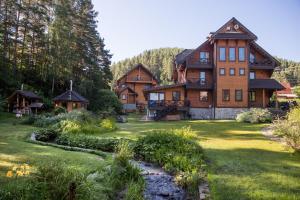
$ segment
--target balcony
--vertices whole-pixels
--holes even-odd
[[[255,60],[251,60],[249,61],[249,65],[250,69],[274,69],[274,62],[270,60],[266,59],[264,59],[259,61]]]
[[[134,82],[147,83],[151,83],[154,81],[152,79],[140,77],[136,76],[138,77],[128,77],[126,80],[126,82]]]
[[[190,106],[190,102],[187,100],[174,101],[172,100],[149,100],[148,103],[148,107],[149,109],[158,110],[162,110],[167,107],[173,106],[177,108],[177,110],[184,111],[188,110],[189,106]]]
[[[188,68],[195,69],[213,69],[213,63],[211,59],[207,58],[203,58],[199,60],[191,63],[187,63]]]
[[[195,78],[190,78],[187,80],[186,87],[188,89],[201,89],[212,90],[213,88],[213,86],[212,81],[209,81],[205,79]]]

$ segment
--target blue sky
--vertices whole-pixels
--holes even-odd
[[[237,0],[216,0],[212,1],[200,0],[115,0],[93,0],[95,10],[99,12],[98,19],[98,29],[102,37],[104,37],[106,45],[113,55],[112,61],[115,62],[138,54],[145,50],[150,49],[164,47],[197,48],[204,41],[209,32],[216,30],[234,16],[254,33],[258,36],[257,43],[273,55],[297,61],[300,61],[300,0],[253,0],[249,1]]]

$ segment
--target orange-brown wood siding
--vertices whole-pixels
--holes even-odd
[[[190,102],[190,107],[195,108],[208,108],[211,104],[212,106],[212,92],[208,91],[208,100],[206,101],[200,101],[200,90],[187,90],[187,100],[191,101]]]
[[[245,47],[246,56],[248,54],[247,49],[247,42],[243,40],[218,40],[217,43],[216,71],[217,77],[217,88],[216,92],[217,98],[216,107],[248,107],[248,78],[247,74],[249,73],[248,68],[247,56],[245,57],[246,61],[240,62],[238,60],[238,47]],[[226,47],[226,62],[219,61],[219,47]],[[243,101],[235,101],[235,90],[242,89],[243,91]],[[235,55],[236,61],[229,61],[229,47],[236,47]],[[230,101],[223,101],[222,93],[223,89],[230,89]],[[219,68],[225,68],[226,71],[225,76],[219,76]],[[239,68],[245,68],[245,76],[239,76]],[[229,73],[230,68],[235,68],[235,75],[230,77]]]

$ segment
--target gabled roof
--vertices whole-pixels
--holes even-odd
[[[233,24],[232,23],[236,25],[236,23],[239,27],[240,28],[245,32],[246,32],[246,33],[249,37],[250,38],[254,40],[257,40],[257,36],[248,29],[240,22],[234,17],[232,18],[226,23],[215,32],[212,33],[211,38],[213,38],[219,34],[222,30],[226,29],[226,28],[229,24]],[[236,34],[242,34],[240,33],[233,33]]]
[[[138,95],[134,90],[127,86],[122,88],[118,91],[119,94],[126,90],[131,91],[129,92],[136,94],[134,95]]]
[[[34,99],[43,99],[34,93],[30,91],[18,90],[17,89],[14,93],[7,98],[8,99],[12,98],[14,95],[19,94],[27,98]]]
[[[175,60],[176,64],[181,64],[185,61],[187,56],[191,54],[194,50],[195,49],[184,49],[184,50],[180,52],[180,53],[175,56]]]
[[[152,74],[150,70],[146,68],[143,64],[139,63],[140,64],[135,65],[132,69],[128,70],[125,74],[118,79],[117,82],[126,76],[132,71],[140,67],[140,68],[144,69],[146,73],[148,73],[153,79],[157,81],[156,77]]]
[[[254,48],[256,50],[261,53],[265,56],[267,57],[276,63],[276,66],[280,65],[280,62],[271,55],[259,45],[255,42],[253,40],[251,43],[250,41],[250,46]]]
[[[65,92],[60,95],[59,95],[54,98],[53,97],[53,101],[59,101],[76,102],[81,102],[88,103],[89,101],[76,92],[72,90],[69,90]]]

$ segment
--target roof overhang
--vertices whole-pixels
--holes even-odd
[[[274,79],[254,79],[249,81],[249,89],[263,89],[278,90],[282,90],[286,88],[279,83],[279,82]]]

